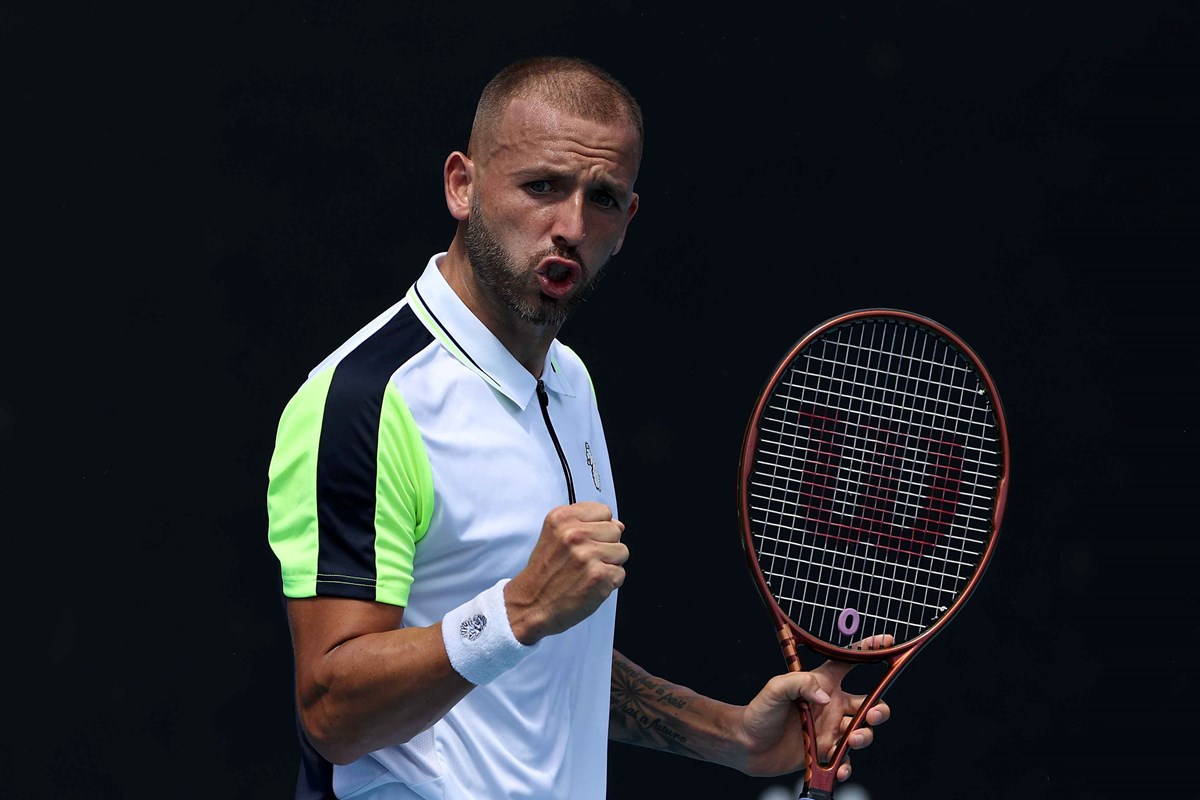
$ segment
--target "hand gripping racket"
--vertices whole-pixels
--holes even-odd
[[[805,798],[831,799],[837,768],[846,755],[851,734],[915,654],[949,623],[975,589],[994,550],[1005,504],[1009,469],[1009,451],[1005,420],[995,385],[979,358],[961,338],[929,318],[901,310],[867,309],[835,316],[807,334],[784,356],[760,394],[743,440],[739,481],[740,528],[749,567],[773,622],[789,670],[801,671],[797,643],[830,659],[887,664],[885,673],[852,719],[828,762],[820,759],[810,709],[802,703],[806,747]],[[892,646],[870,651],[855,649],[855,643],[876,634],[892,634]]]

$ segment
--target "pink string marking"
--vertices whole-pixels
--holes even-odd
[[[799,505],[817,525],[812,533],[831,539],[855,544],[868,537],[878,548],[920,557],[935,549],[949,532],[959,500],[962,478],[963,445],[952,438],[937,438],[924,434],[906,434],[890,430],[882,425],[859,424],[849,431],[836,414],[814,406],[798,411],[799,423],[808,428],[814,445],[812,458],[805,462],[800,481],[800,496],[809,500]],[[903,526],[896,523],[896,504],[902,480],[904,451],[912,449],[928,455],[928,482],[912,523]],[[849,522],[839,521],[833,509],[838,467],[849,448],[865,462],[857,503]],[[847,447],[845,443],[851,436],[871,442],[871,451]]]

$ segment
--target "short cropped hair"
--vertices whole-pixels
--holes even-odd
[[[587,119],[605,122],[626,122],[636,130],[636,162],[640,164],[644,138],[643,118],[640,105],[629,90],[606,70],[584,59],[562,56],[538,56],[515,62],[498,72],[484,88],[476,108],[467,154],[473,156],[484,141],[491,138],[492,133],[510,102],[517,97],[533,97],[545,100],[560,109]]]

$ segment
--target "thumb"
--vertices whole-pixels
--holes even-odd
[[[845,676],[857,665],[853,662],[843,661],[831,658],[818,668],[836,686],[840,686]]]
[[[760,696],[770,705],[790,705],[798,700],[802,700],[819,705],[824,705],[830,701],[830,697],[814,674],[810,672],[791,672],[773,677],[764,688]]]

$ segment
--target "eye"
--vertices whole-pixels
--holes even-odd
[[[553,190],[553,184],[547,180],[533,180],[526,184],[528,189],[535,194],[543,194],[548,193]]]
[[[618,204],[616,199],[610,194],[606,192],[600,191],[593,194],[593,199],[597,204],[606,209],[611,209],[617,207]]]

